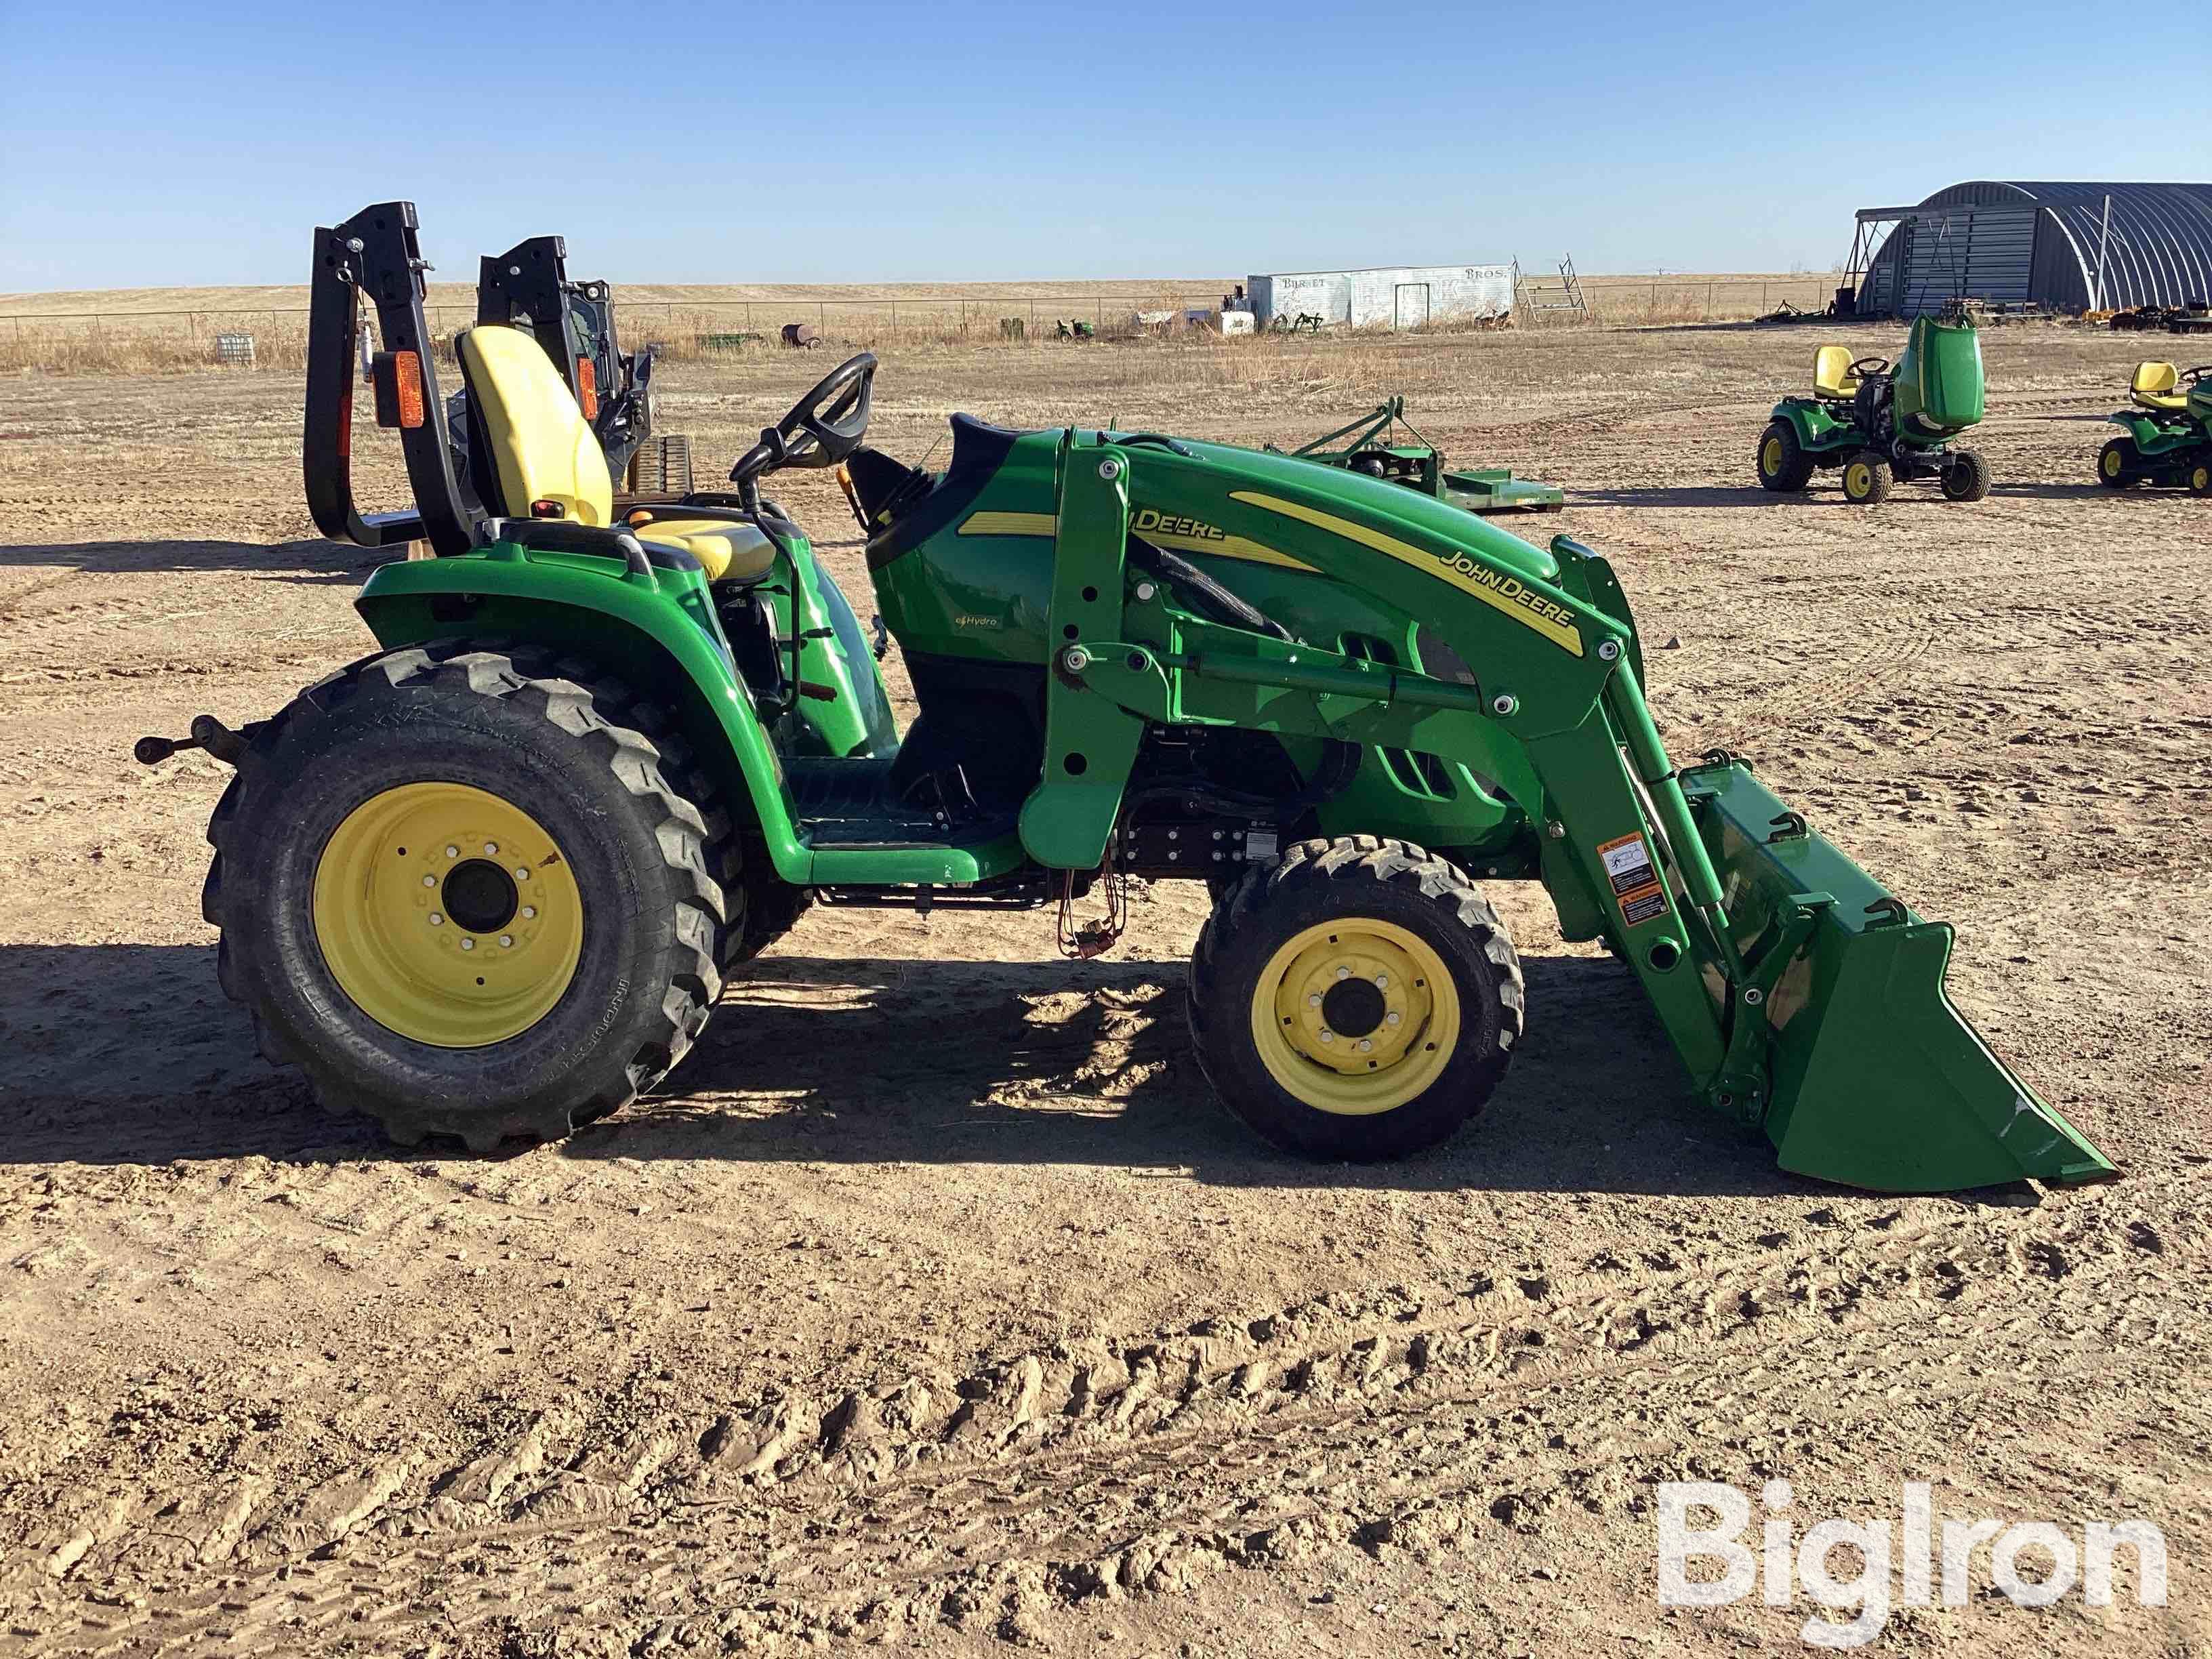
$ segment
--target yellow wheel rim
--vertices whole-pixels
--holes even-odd
[[[1459,993],[1440,954],[1419,936],[1400,926],[1372,918],[1349,917],[1306,928],[1278,948],[1259,976],[1249,1008],[1253,1040],[1273,1079],[1300,1102],[1318,1110],[1349,1117],[1377,1115],[1408,1103],[1434,1083],[1455,1052],[1462,1026]]]
[[[1779,476],[1784,459],[1784,447],[1779,436],[1767,438],[1761,448],[1761,469],[1770,477]]]
[[[2212,486],[2212,470],[2200,465],[2193,472],[2191,477],[2191,488],[2200,492],[2206,490],[2209,486]]]
[[[2116,450],[2108,450],[2104,456],[2104,470],[2107,477],[2118,477],[2120,474],[2123,464],[2120,453]]]
[[[1845,486],[1847,494],[1856,498],[1863,498],[1870,493],[1872,477],[1871,469],[1865,463],[1852,463],[1846,468]]]
[[[398,1035],[444,1048],[478,1048],[528,1030],[557,1003],[576,972],[583,935],[581,897],[571,866],[551,836],[530,814],[496,795],[466,785],[422,781],[385,790],[349,813],[324,846],[314,878],[312,921],[325,960],[345,994],[368,1017]]]

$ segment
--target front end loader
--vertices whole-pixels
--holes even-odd
[[[1776,493],[1802,493],[1821,470],[1839,470],[1844,498],[1853,505],[1876,505],[1888,497],[1894,483],[1932,478],[1952,502],[1978,502],[1988,495],[1992,477],[1985,459],[1974,449],[1954,447],[1954,440],[1984,418],[1985,383],[1978,332],[1971,313],[1955,302],[1939,315],[1923,314],[1912,321],[1905,350],[1894,365],[1880,357],[1853,359],[1841,345],[1822,345],[1816,350],[1812,397],[1787,397],[1776,404],[1756,450],[1756,472],[1761,487]]]
[[[2139,483],[2186,488],[2199,497],[2212,496],[2212,364],[2179,371],[2170,362],[2148,361],[2139,363],[2131,379],[2130,405],[2106,417],[2125,429],[2102,447],[2098,459],[2098,480],[2108,489],[2120,489]]]
[[[1770,1138],[1784,1168],[1830,1181],[1899,1192],[2106,1176],[2113,1166],[1991,1053],[1943,993],[1952,932],[1886,891],[1732,755],[1670,759],[1644,699],[1644,659],[1627,601],[1605,559],[1565,536],[1540,548],[1419,491],[1289,457],[1145,432],[1005,429],[956,415],[948,466],[927,472],[866,445],[874,359],[843,364],[735,462],[729,490],[614,517],[601,453],[544,354],[501,325],[479,325],[456,342],[481,441],[457,478],[422,325],[412,206],[393,202],[318,233],[305,462],[311,507],[325,532],[361,542],[427,539],[438,556],[380,568],[356,600],[376,649],[240,730],[204,715],[190,738],[238,767],[213,822],[205,914],[221,930],[220,974],[274,1060],[300,1065],[325,1103],[373,1113],[398,1138],[557,1136],[654,1088],[697,1037],[730,968],[814,902],[936,910],[1057,906],[1071,956],[1110,944],[1127,879],[1204,881],[1214,901],[1194,954],[1187,1002],[1195,1057],[1225,1105],[1276,1145],[1333,1160],[1391,1158],[1443,1141],[1498,1087],[1531,1013],[1517,954],[1480,882],[1540,881],[1568,939],[1611,945],[1708,1107]],[[811,541],[762,489],[781,469],[844,465],[878,603],[911,677],[919,713],[894,730],[866,641],[827,611]],[[374,300],[384,342],[372,373],[379,422],[397,429],[416,501],[391,516],[358,513],[349,483],[356,294]]]

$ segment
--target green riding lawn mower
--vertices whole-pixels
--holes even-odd
[[[1814,395],[1787,398],[1777,404],[1759,444],[1756,462],[1759,483],[1771,492],[1804,491],[1817,470],[1839,469],[1845,499],[1856,505],[1876,505],[1888,497],[1894,483],[1933,478],[1950,501],[1977,502],[1989,495],[1991,474],[1984,459],[1973,449],[1951,447],[1954,439],[1984,418],[1984,378],[1978,332],[1966,311],[1954,306],[1913,319],[1905,352],[1894,365],[1875,356],[1854,361],[1841,345],[1823,345],[1815,353]]]
[[[2118,489],[2139,483],[2187,488],[2198,497],[2212,496],[2212,364],[2179,371],[2169,362],[2145,362],[2138,364],[2131,380],[2131,405],[2107,417],[2127,430],[2103,445],[2098,461],[2099,479],[2106,487]]]
[[[696,1041],[732,967],[788,928],[805,904],[926,909],[1059,907],[1063,947],[1079,957],[1111,942],[1128,879],[1203,881],[1214,900],[1193,957],[1187,1002],[1194,1054],[1224,1103],[1273,1143],[1327,1159],[1379,1159],[1441,1142],[1498,1089],[1529,1014],[1520,961],[1478,878],[1540,881],[1567,939],[1608,944],[1710,1108],[1770,1137],[1785,1169],[1873,1188],[1920,1191],[2110,1175],[2113,1166],[1993,1054],[1944,995],[1952,928],[1914,915],[1725,752],[1679,767],[1654,726],[1631,609],[1604,558],[1565,536],[1541,549],[1415,489],[1287,457],[1147,432],[1006,430],[957,415],[945,470],[921,471],[866,444],[875,359],[843,363],[735,461],[727,489],[614,514],[603,452],[545,353],[506,325],[482,323],[456,342],[471,439],[457,474],[427,336],[413,207],[391,202],[316,232],[304,468],[311,511],[326,533],[370,546],[427,539],[437,556],[379,568],[356,601],[375,649],[238,731],[203,714],[188,738],[238,769],[212,818],[204,914],[221,931],[218,973],[275,1060],[299,1065],[325,1103],[373,1113],[400,1140],[560,1136],[655,1087]],[[765,491],[780,470],[843,465],[867,533],[866,568],[920,708],[899,732],[866,641],[805,534]],[[366,515],[351,493],[357,293],[378,311],[374,405],[404,450],[414,504]]]

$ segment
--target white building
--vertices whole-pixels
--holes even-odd
[[[1515,298],[1513,269],[1509,264],[1435,267],[1389,267],[1349,270],[1251,275],[1247,289],[1259,327],[1267,329],[1279,316],[1287,324],[1306,315],[1318,316],[1324,325],[1414,328],[1432,321],[1502,317],[1511,313]]]

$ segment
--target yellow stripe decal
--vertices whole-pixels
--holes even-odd
[[[973,514],[962,523],[957,532],[963,536],[996,536],[1054,537],[1056,533],[1056,519],[1054,514],[1002,511],[982,511]]]
[[[1531,629],[1576,657],[1583,655],[1582,639],[1571,612],[1517,579],[1493,570],[1461,552],[1440,556],[1364,526],[1297,503],[1255,492],[1236,491],[1231,499],[1304,521],[1405,562],[1461,589]]]

